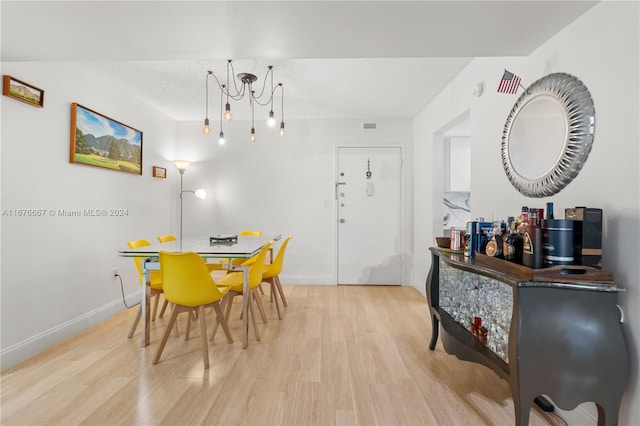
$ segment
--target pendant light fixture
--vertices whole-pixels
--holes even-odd
[[[279,134],[282,138],[284,134],[284,87],[282,83],[278,83],[275,87],[273,81],[273,66],[269,66],[262,85],[262,89],[257,95],[253,85],[258,79],[256,75],[248,73],[240,73],[236,75],[237,80],[241,83],[240,87],[232,77],[235,73],[233,66],[232,60],[228,60],[227,65],[227,69],[226,84],[222,84],[212,71],[207,71],[205,88],[206,90],[206,105],[203,132],[206,135],[210,134],[208,110],[209,102],[209,77],[213,77],[216,81],[220,89],[220,124],[219,143],[224,145],[225,141],[222,125],[224,121],[232,121],[233,115],[231,111],[231,107],[230,100],[240,101],[247,95],[251,110],[251,119],[250,142],[256,142],[256,135],[254,122],[255,114],[255,106],[256,102],[260,106],[269,106],[270,110],[268,114],[267,125],[270,127],[275,127],[276,121],[273,107],[275,94],[276,90],[280,89],[281,99],[281,118]],[[270,90],[266,92],[268,80],[270,83]],[[223,104],[226,97],[226,103],[223,112]]]

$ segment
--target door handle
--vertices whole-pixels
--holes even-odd
[[[346,185],[346,182],[336,182],[335,185],[335,200],[339,199],[338,198],[338,186],[341,185]]]
[[[338,221],[341,223],[345,223],[345,218],[344,220],[343,218]]]

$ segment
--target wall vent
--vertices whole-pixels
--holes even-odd
[[[367,130],[368,129],[376,129],[376,123],[363,123],[363,129]]]

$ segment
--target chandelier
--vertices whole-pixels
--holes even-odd
[[[273,84],[273,67],[269,65],[259,94],[256,94],[253,84],[259,79],[256,75],[248,73],[240,73],[236,75],[237,80],[242,84],[239,86],[237,81],[229,76],[235,75],[235,71],[233,67],[232,60],[228,60],[226,71],[226,82],[222,84],[212,71],[207,71],[206,80],[206,110],[204,122],[203,133],[207,136],[211,131],[209,124],[209,78],[213,76],[220,90],[220,123],[219,144],[225,144],[223,128],[223,121],[231,121],[232,119],[230,100],[240,101],[247,95],[250,104],[251,112],[251,124],[250,141],[255,143],[256,137],[254,122],[255,104],[262,106],[269,106],[270,110],[268,115],[267,124],[270,127],[275,127],[276,123],[273,105],[276,90],[280,89],[281,99],[281,118],[279,131],[279,135],[283,138],[285,132],[284,115],[284,88],[282,83]],[[268,79],[270,82],[270,89],[266,92]],[[223,112],[223,104],[226,97],[226,104]]]

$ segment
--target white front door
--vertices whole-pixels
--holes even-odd
[[[402,281],[402,259],[403,245],[401,229],[403,211],[402,206],[402,151],[400,147],[339,147],[337,151],[337,171],[336,184],[338,243],[338,258],[337,267],[338,284],[365,284],[400,285]]]

